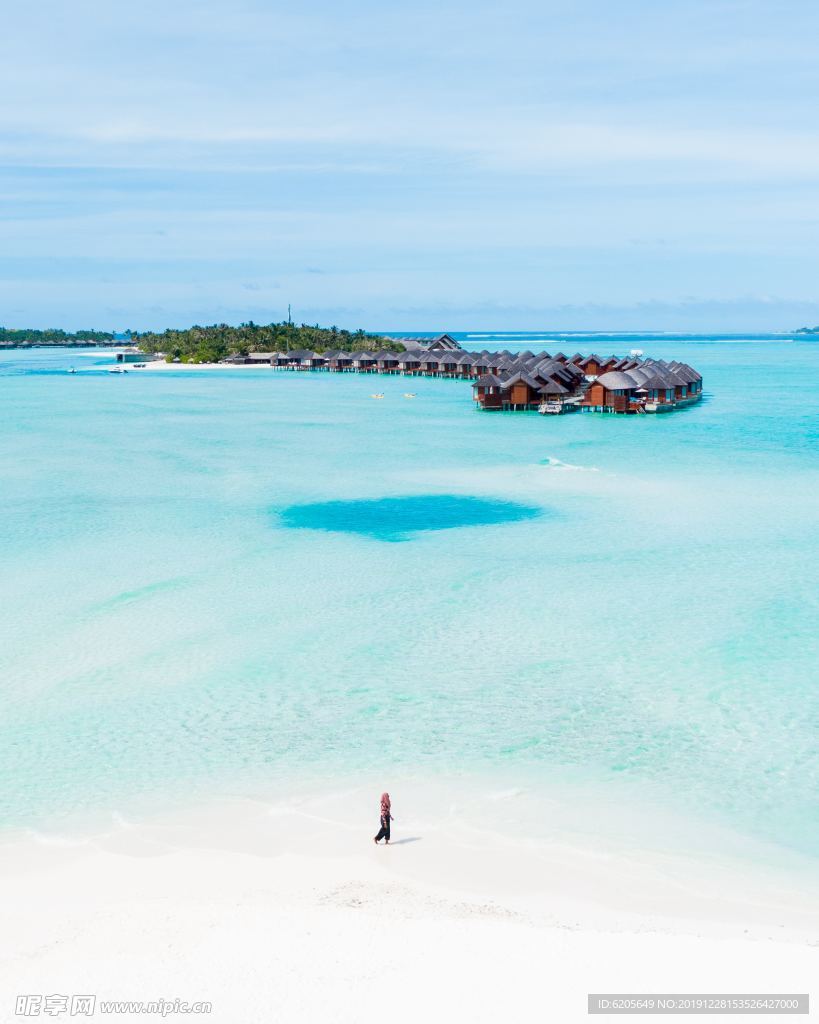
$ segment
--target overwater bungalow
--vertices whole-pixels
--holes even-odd
[[[390,351],[383,351],[376,354],[375,359],[375,365],[379,372],[386,373],[394,373],[398,372],[399,364],[398,354]]]
[[[485,374],[478,378],[472,385],[475,400],[482,409],[489,410],[498,410],[502,409],[501,388],[501,380],[493,374]]]
[[[685,391],[678,397],[683,398],[695,396],[700,393],[702,384],[702,378],[694,369],[687,364],[676,362],[671,362],[669,366],[676,376],[682,380],[686,386]]]
[[[458,376],[463,379],[472,379],[476,376],[475,371],[475,363],[476,357],[469,353],[464,353],[460,358],[458,365]]]
[[[400,372],[404,374],[414,375],[419,373],[421,369],[421,360],[416,351],[409,351],[398,356],[398,367]]]
[[[302,369],[302,360],[309,356],[315,355],[309,350],[294,350],[281,354],[285,360],[283,364],[286,368],[298,369]]]
[[[330,357],[328,365],[329,370],[333,372],[346,372],[352,370],[353,358],[353,354],[341,351],[336,353]]]
[[[702,398],[702,376],[687,363],[629,357],[576,356],[569,360],[561,352],[552,357],[545,351],[512,353],[508,351],[475,353],[446,347],[438,349],[414,347],[402,353],[388,351],[347,353],[335,350],[320,353],[304,350],[282,353],[252,353],[248,356],[235,357],[235,361],[269,364],[275,367],[294,370],[323,370],[393,374],[398,373],[473,381],[474,398],[479,408],[491,410],[536,410],[542,413],[560,413],[574,410],[625,413],[661,412],[687,405]]]
[[[439,357],[439,375],[446,377],[453,377],[458,374],[459,360],[459,355],[448,351],[443,351]]]
[[[581,359],[578,364],[583,371],[587,378],[592,379],[604,373],[610,361],[598,355],[593,354]]]
[[[540,401],[540,382],[522,371],[513,374],[502,382],[500,391],[503,405],[512,409],[521,409],[536,408]]]
[[[655,374],[642,382],[638,389],[643,396],[646,403],[664,409],[669,409],[673,407],[675,394],[675,385],[673,380],[669,380],[664,372],[658,370]]]
[[[247,355],[236,357],[235,361],[240,362],[246,365],[273,365],[273,360],[276,354],[272,352],[250,352]]]
[[[624,413],[628,411],[632,394],[638,385],[636,381],[626,373],[622,371],[609,371],[599,376],[591,382],[585,397],[584,403],[592,407],[606,408],[616,412]]]
[[[698,401],[702,394],[702,376],[686,364],[677,363],[674,367],[661,360],[646,360],[627,370],[608,371],[592,381],[581,401],[581,405],[592,410],[633,413],[666,411]]]
[[[425,352],[420,356],[421,362],[421,370],[423,374],[430,376],[440,376],[440,369],[439,354],[430,352]]]
[[[352,365],[354,370],[358,372],[372,372],[376,365],[376,358],[373,353],[365,352],[358,352],[353,355]]]

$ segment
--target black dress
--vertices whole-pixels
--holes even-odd
[[[390,825],[391,815],[387,812],[381,814],[380,821],[381,827],[374,840],[377,842],[383,839],[390,840]]]

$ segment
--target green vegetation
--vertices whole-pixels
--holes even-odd
[[[819,335],[819,325],[811,328],[807,327],[803,327],[794,332],[798,334]]]
[[[58,329],[37,330],[33,329],[16,329],[0,327],[0,347],[37,346],[67,346],[93,344],[109,344],[114,343],[114,333],[92,330],[83,330],[71,333]]]
[[[245,355],[251,352],[289,351],[303,349],[320,352],[330,350],[356,351],[375,350],[403,351],[403,346],[382,336],[368,334],[361,330],[352,332],[335,327],[322,328],[317,325],[297,325],[287,322],[259,325],[251,321],[237,326],[225,325],[195,326],[182,330],[168,329],[161,333],[145,333],[133,335],[132,341],[145,353],[165,353],[166,359],[199,362],[216,362],[232,355]]]

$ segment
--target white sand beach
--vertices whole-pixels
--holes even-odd
[[[277,806],[240,799],[162,817],[139,826],[122,823],[82,840],[31,834],[8,839],[0,849],[4,935],[0,998],[5,1020],[20,993],[96,994],[97,999],[210,1001],[213,1008],[207,1019],[227,1024],[278,1021],[497,1021],[537,1012],[544,1021],[585,1020],[588,992],[805,992],[819,973],[819,897],[785,874],[725,861],[614,853],[601,840],[594,849],[504,835],[395,807],[394,843],[374,848],[372,815],[361,792]],[[144,1019],[144,1015],[120,1014],[117,1019]]]
[[[123,364],[125,369],[129,372],[143,372],[147,370],[157,371],[182,370],[199,371],[217,369],[221,370],[254,371],[264,370],[271,372],[273,367],[268,363],[247,364],[223,362],[219,363],[167,362],[163,359],[151,359],[146,355],[144,364],[137,364],[131,363]]]

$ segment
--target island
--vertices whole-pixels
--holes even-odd
[[[523,351],[465,351],[452,335],[391,337],[285,322],[263,326],[250,323],[234,327],[224,325],[137,336],[137,348],[118,354],[120,363],[139,363],[148,355],[176,364],[266,367],[283,371],[376,374],[457,379],[472,382],[475,403],[480,410],[514,412],[533,411],[552,415],[578,411],[627,414],[662,413],[690,406],[703,398],[702,375],[687,363],[644,358],[636,349],[626,357]],[[378,391],[372,398],[385,397]]]
[[[162,332],[133,333],[130,340],[141,352],[152,355],[160,353],[169,362],[217,363],[229,358],[245,357],[254,353],[278,350],[286,351],[304,349],[320,352],[343,348],[349,351],[358,351],[375,346],[393,351],[403,351],[402,345],[382,335],[366,333],[362,328],[353,332],[333,326],[328,328],[306,324],[296,325],[290,321],[276,322],[264,325],[249,321],[239,325],[217,324],[206,326],[195,325],[185,329],[168,329]]]
[[[55,328],[42,330],[25,328],[21,329],[0,327],[0,349],[43,347],[73,347],[114,346],[122,344],[124,338],[113,333],[94,330],[82,330],[71,333]],[[129,331],[125,336],[126,341],[130,335]]]

